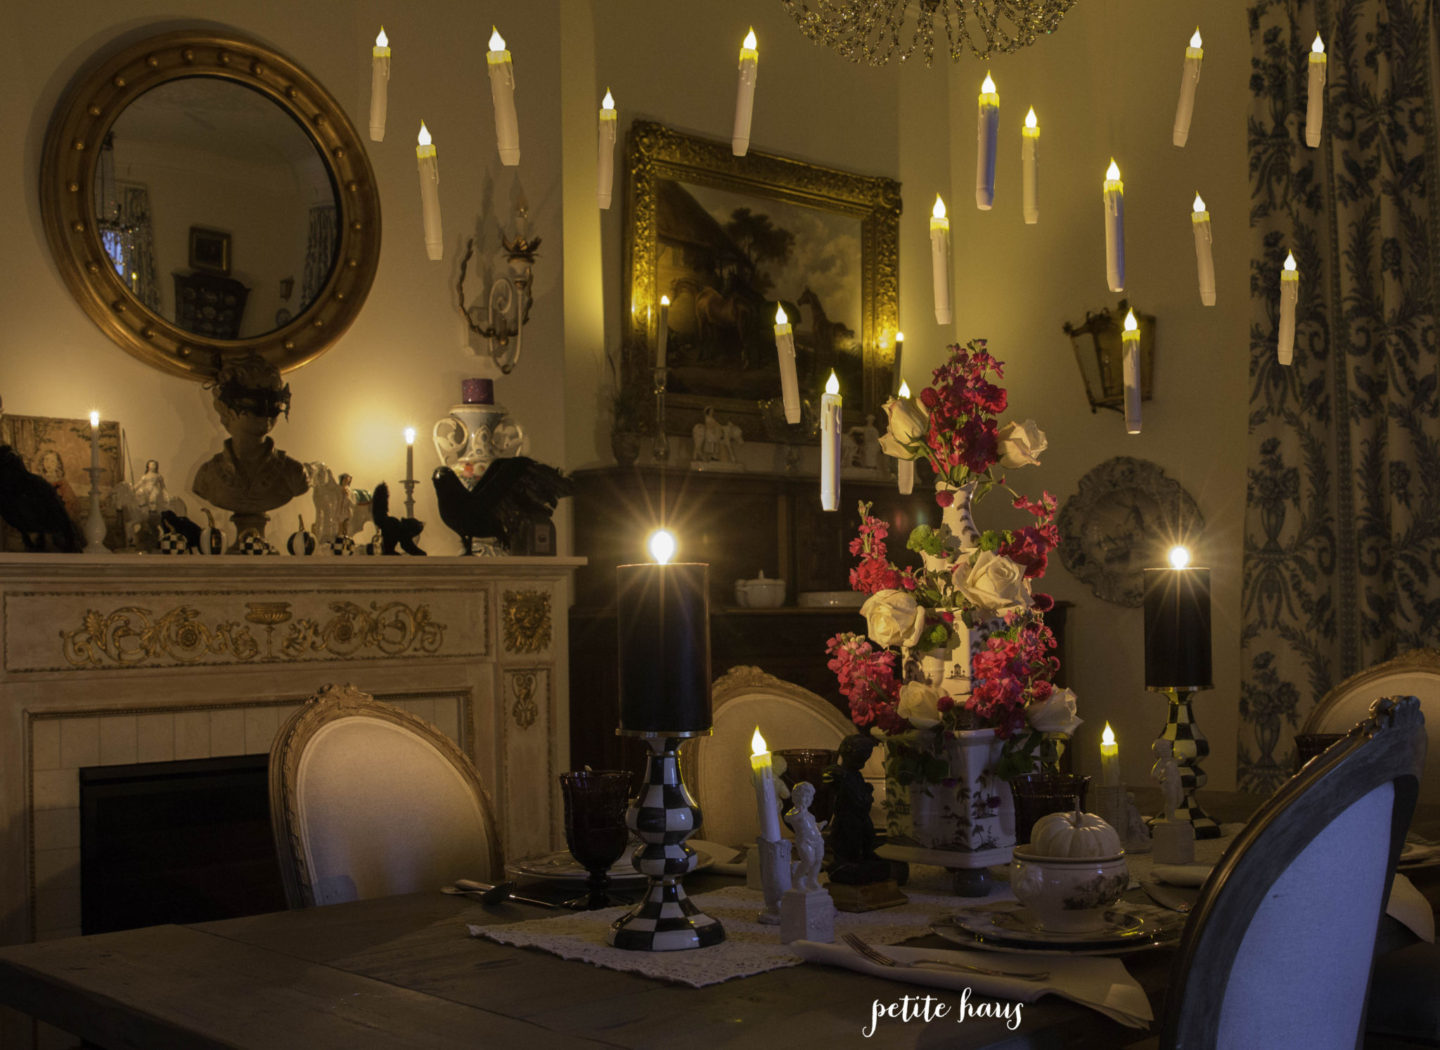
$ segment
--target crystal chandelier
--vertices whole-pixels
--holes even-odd
[[[968,52],[981,60],[997,53],[1008,53],[1033,43],[1039,35],[1053,32],[1075,0],[781,0],[804,34],[813,41],[828,46],[850,60],[880,67],[897,55],[900,62],[908,59],[920,48],[927,65],[931,64],[938,30],[943,30],[943,45],[953,60]]]

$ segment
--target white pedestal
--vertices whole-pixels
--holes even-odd
[[[834,942],[835,907],[829,893],[823,889],[807,893],[792,889],[786,891],[781,898],[780,911],[781,942],[786,944],[801,939],[820,942]]]

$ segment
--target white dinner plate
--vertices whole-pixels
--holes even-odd
[[[584,883],[588,878],[588,871],[577,863],[568,851],[558,851],[554,853],[524,859],[508,864],[505,869],[511,877],[563,883]],[[627,848],[626,853],[609,871],[611,883],[617,885],[645,883],[647,876],[636,871],[631,862],[632,849]],[[697,871],[714,864],[713,858],[703,850],[697,850]]]
[[[1186,919],[1183,915],[1165,913],[1149,907],[1121,902],[1106,911],[1106,926],[1094,932],[1066,933],[1043,929],[1031,911],[1014,901],[998,901],[962,908],[948,918],[937,921],[932,928],[939,936],[966,947],[1025,954],[1116,955],[1149,949],[1177,939]]]

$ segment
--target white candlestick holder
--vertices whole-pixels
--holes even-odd
[[[768,925],[778,925],[781,921],[780,905],[782,897],[791,887],[791,841],[783,839],[772,841],[757,837],[756,843],[759,859],[761,886],[765,906],[756,918],[758,922]]]
[[[107,529],[101,510],[98,483],[99,477],[103,472],[103,468],[95,467],[84,468],[90,478],[89,511],[84,528],[84,534],[87,541],[82,553],[89,555],[106,554],[111,553],[104,543]]]

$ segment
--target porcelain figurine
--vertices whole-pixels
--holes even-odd
[[[739,461],[739,446],[744,443],[740,427],[733,423],[722,423],[715,416],[713,407],[706,406],[702,421],[692,428],[692,441],[693,447],[691,465],[692,469],[740,471],[744,467]]]
[[[792,886],[804,894],[820,890],[819,875],[824,855],[824,842],[820,832],[825,822],[818,823],[809,809],[815,794],[814,785],[803,780],[795,788],[792,794],[792,806],[783,816],[794,835],[793,851],[798,855],[793,863]]]

